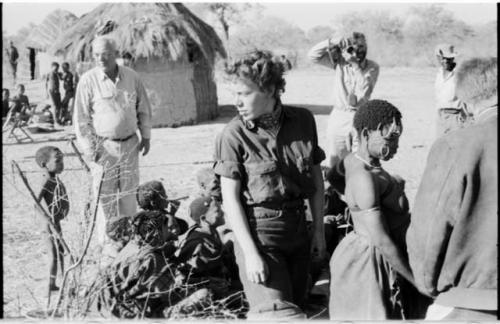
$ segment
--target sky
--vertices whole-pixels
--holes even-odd
[[[336,16],[352,11],[369,10],[388,10],[395,15],[403,15],[410,6],[429,4],[424,2],[378,2],[372,1],[361,3],[323,1],[310,3],[291,1],[276,1],[272,2],[261,2],[265,9],[264,14],[274,15],[287,20],[306,30],[318,25],[330,25]],[[3,3],[2,18],[2,28],[9,35],[15,34],[18,30],[32,22],[38,24],[51,12],[57,9],[67,10],[79,17],[98,6],[99,2],[74,2],[57,3],[51,2],[23,3],[19,1],[8,0]],[[444,8],[453,12],[456,18],[460,19],[471,25],[497,20],[496,2],[491,1],[476,3],[460,1],[461,2],[447,2],[442,4]]]

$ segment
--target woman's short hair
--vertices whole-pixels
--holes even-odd
[[[456,73],[456,94],[459,99],[465,102],[474,104],[497,96],[497,58],[491,57],[489,58],[472,58],[461,63],[458,67]]]
[[[365,128],[369,130],[376,130],[383,126],[392,124],[394,121],[400,125],[402,117],[401,112],[393,105],[387,101],[375,99],[362,104],[356,112],[353,119],[353,125],[357,132],[359,133]]]
[[[227,75],[250,80],[258,86],[261,91],[266,91],[271,90],[273,86],[276,96],[284,92],[285,82],[283,76],[285,69],[284,65],[279,56],[274,56],[271,51],[255,50],[238,59],[226,66],[225,71]]]

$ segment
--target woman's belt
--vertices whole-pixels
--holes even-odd
[[[247,207],[250,208],[254,208],[258,207],[263,208],[275,210],[283,210],[296,209],[302,207],[304,207],[304,199],[296,199],[294,200],[287,200],[280,203],[278,202],[265,202],[249,206]]]

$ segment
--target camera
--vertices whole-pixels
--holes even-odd
[[[346,52],[349,54],[353,54],[355,50],[353,46],[350,46],[346,48]]]

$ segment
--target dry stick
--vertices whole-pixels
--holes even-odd
[[[53,232],[54,236],[60,241],[64,249],[68,254],[70,258],[70,261],[73,265],[74,260],[70,250],[68,246],[65,241],[56,229],[56,228],[51,218],[46,210],[44,209],[34,193],[27,179],[24,175],[19,166],[13,159],[11,164],[14,166],[33,199],[36,203],[37,206],[42,213],[42,215],[50,227]]]
[[[90,172],[90,168],[84,160],[81,153],[79,151],[74,143],[73,139],[70,139],[69,141],[78,158],[83,166],[87,172]]]
[[[93,232],[95,226],[99,200],[101,191],[102,184],[104,179],[104,171],[102,171],[101,176],[97,190],[91,227],[89,233],[85,246],[84,250],[81,255],[77,262],[73,264],[65,271],[61,285],[56,305],[51,315],[52,319],[55,315],[60,305],[62,299],[62,295],[67,278],[70,271],[71,271],[81,264],[83,260],[87,253],[90,243]]]

